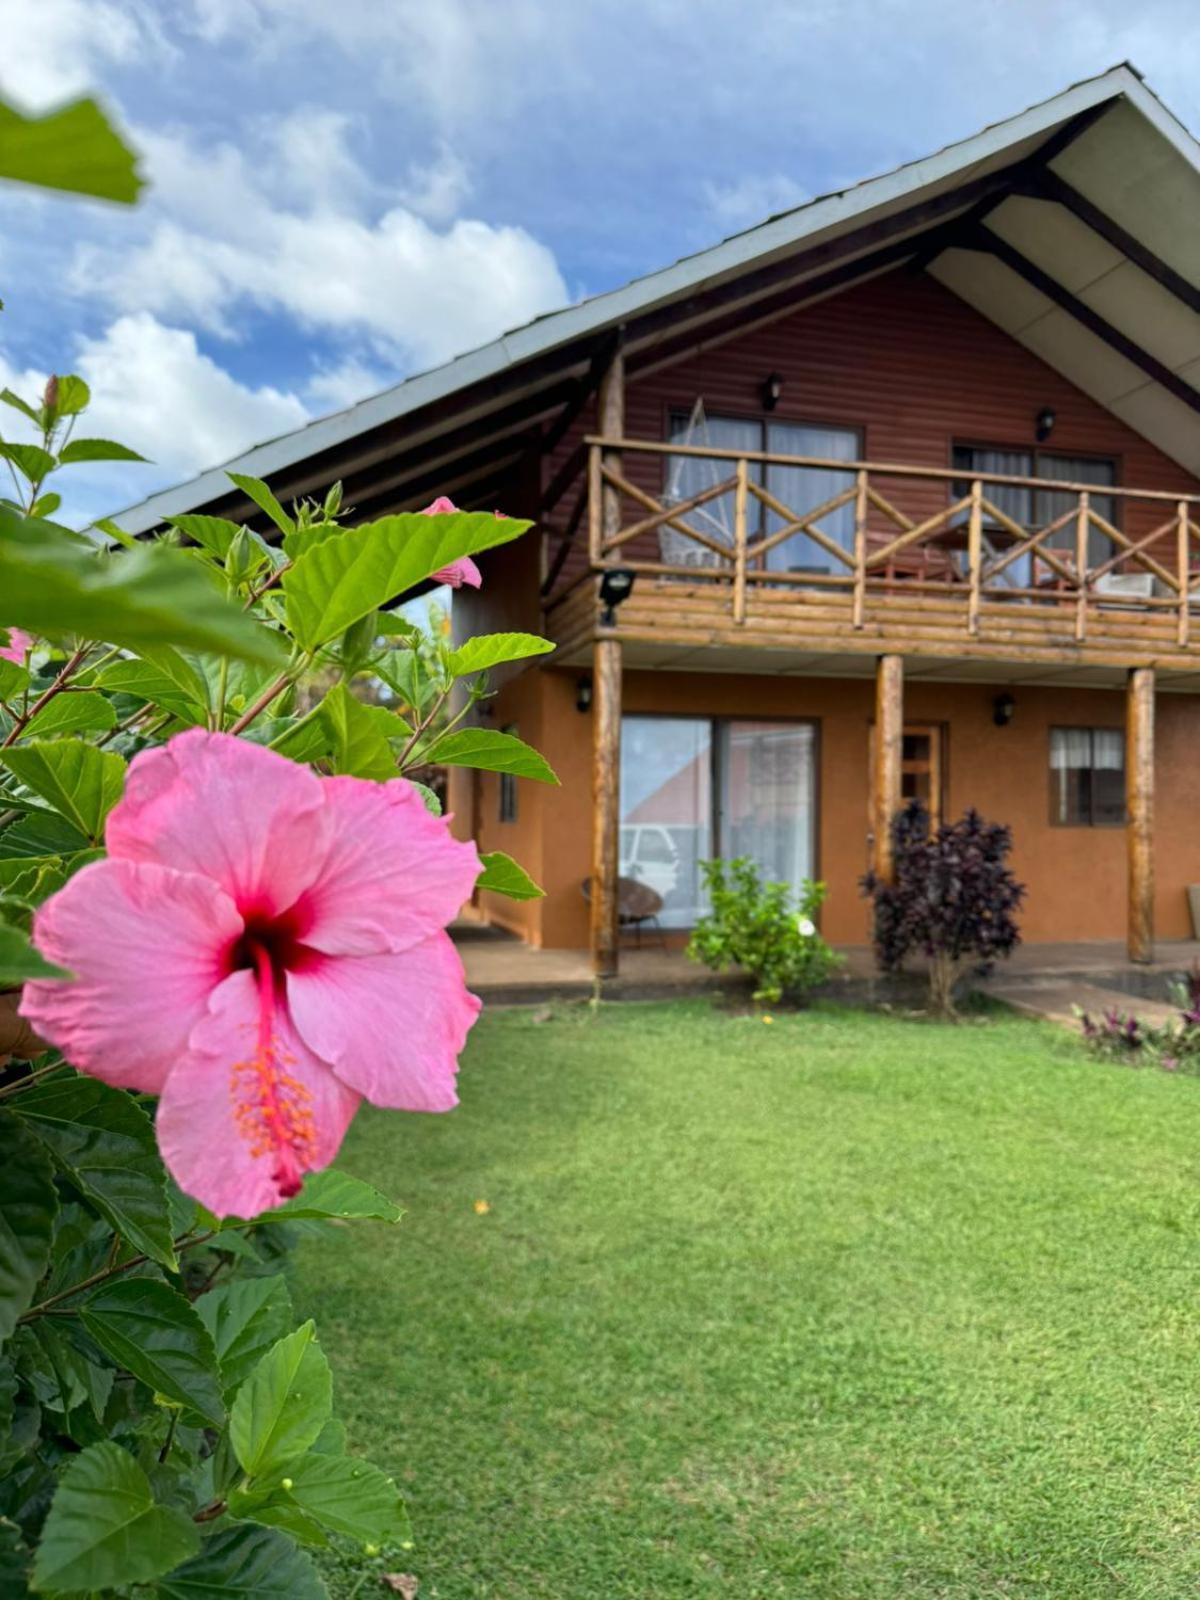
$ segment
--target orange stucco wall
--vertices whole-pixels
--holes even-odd
[[[1054,725],[1122,727],[1125,697],[1119,691],[1015,687],[1015,718],[1003,729],[993,724],[992,701],[1004,683],[985,685],[906,685],[905,720],[945,726],[947,810],[953,816],[972,806],[1014,829],[1014,868],[1029,889],[1021,926],[1028,941],[1121,939],[1126,931],[1125,833],[1121,828],[1065,828],[1050,825],[1049,729]],[[867,917],[856,883],[867,866],[868,746],[874,687],[869,680],[627,672],[623,688],[626,711],[813,719],[819,727],[817,869],[830,887],[823,928],[834,942],[859,943],[867,939]],[[522,784],[518,824],[498,823],[498,781],[490,774],[480,780],[481,848],[504,848],[524,862],[548,891],[545,901],[520,907],[498,902],[488,908],[519,932],[548,947],[583,947],[587,941],[587,918],[579,887],[590,868],[591,790],[591,716],[575,710],[576,675],[550,669],[528,673],[501,693],[496,722],[512,719],[547,754],[563,782],[560,790]],[[1161,693],[1157,698],[1156,919],[1160,937],[1186,937],[1190,932],[1185,889],[1200,878],[1200,762],[1200,696]]]

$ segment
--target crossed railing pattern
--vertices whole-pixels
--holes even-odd
[[[1175,614],[1177,644],[1189,645],[1193,611],[1200,611],[1200,496],[997,474],[753,452],[623,439],[589,438],[589,548],[592,567],[622,565],[643,572],[729,586],[733,622],[745,623],[748,593],[756,584],[849,592],[852,627],[863,628],[872,595],[923,594],[962,598],[967,634],[979,634],[985,601],[1022,602],[1073,608],[1075,639],[1087,638],[1089,607]],[[668,502],[632,481],[623,467],[627,453],[728,463],[729,474],[688,497]],[[803,512],[787,505],[753,476],[750,468],[772,465],[849,475],[849,486]],[[880,480],[933,480],[952,486],[946,505],[916,521],[879,489]],[[1072,505],[1038,528],[1024,526],[996,503],[998,487],[1073,498]],[[1093,498],[1157,503],[1170,514],[1148,531],[1133,539],[1096,509]],[[830,570],[796,572],[767,567],[768,553],[800,533],[829,557]],[[649,560],[630,551],[634,541],[668,528],[708,561]],[[705,504],[733,495],[732,537],[723,540],[687,520]],[[854,507],[853,538],[848,548],[819,524],[849,505]],[[1148,574],[1160,593],[1134,594],[1110,583],[1118,575],[1140,572]],[[755,503],[781,521],[770,533],[750,532]],[[1088,559],[1092,530],[1102,535],[1111,553],[1098,561]],[[624,501],[634,502],[646,515],[625,522]],[[1020,571],[1032,572],[1034,582],[1020,582]],[[966,481],[967,494],[953,494]]]

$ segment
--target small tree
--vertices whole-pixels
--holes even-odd
[[[785,997],[796,999],[826,979],[842,962],[816,929],[814,918],[827,893],[824,883],[805,881],[796,896],[785,882],[763,882],[753,860],[740,857],[725,861],[718,859],[700,862],[711,909],[698,921],[687,949],[688,956],[720,972],[735,964],[750,973],[755,981],[754,1000],[775,1004]]]
[[[915,800],[893,818],[892,829],[894,880],[886,883],[872,872],[862,880],[863,891],[874,904],[874,948],[881,969],[896,972],[912,952],[922,953],[929,961],[931,1007],[939,1016],[954,1016],[954,985],[969,965],[986,972],[997,958],[1009,955],[1020,940],[1015,914],[1026,892],[1007,866],[1013,840],[1008,826],[987,822],[972,808],[960,819],[931,830],[928,814]]]

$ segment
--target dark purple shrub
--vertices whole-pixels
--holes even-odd
[[[1015,914],[1026,892],[1007,866],[1013,840],[1008,826],[987,822],[973,809],[931,831],[928,814],[915,800],[893,818],[894,882],[886,883],[870,872],[862,881],[863,892],[874,902],[874,949],[882,971],[896,971],[911,954],[921,954],[929,960],[931,1006],[940,1015],[953,1015],[953,990],[962,971],[969,965],[986,972],[997,958],[1009,955],[1020,939]]]

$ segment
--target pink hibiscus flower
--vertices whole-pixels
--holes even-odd
[[[27,654],[32,649],[34,641],[30,635],[22,630],[14,627],[6,628],[8,640],[7,644],[0,643],[0,659],[5,659],[18,665],[24,665]]]
[[[478,567],[470,557],[461,557],[433,574],[434,580],[456,589],[465,585],[478,589],[482,584],[482,577]],[[448,497],[441,496],[422,511],[423,515],[435,515],[455,513],[458,509]]]
[[[457,1056],[479,1009],[445,928],[469,895],[480,867],[475,845],[457,842],[406,779],[379,784],[349,777],[322,778],[263,747],[195,728],[132,760],[124,796],[106,821],[107,859],[84,868],[37,911],[33,937],[42,954],[77,974],[74,979],[27,983],[20,1013],[77,1068],[118,1086],[158,1094],[157,1135],[165,1162],[183,1189],[220,1215],[253,1216],[299,1190],[303,1175],[332,1161],[361,1098],[391,1108],[440,1112],[456,1105]]]

